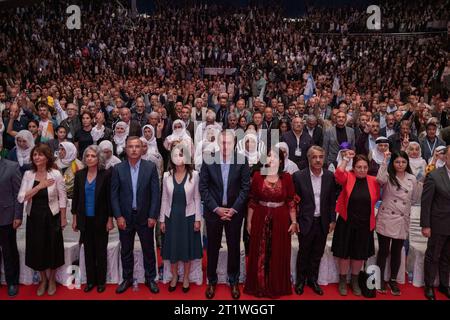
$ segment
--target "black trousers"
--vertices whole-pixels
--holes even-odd
[[[390,264],[391,272],[390,279],[394,280],[397,279],[398,273],[400,268],[401,260],[401,252],[405,242],[405,240],[401,239],[394,239],[377,233],[379,246],[379,250],[377,256],[377,265],[379,266],[382,279],[384,280],[386,262],[389,252],[391,255],[390,260]]]
[[[318,280],[319,269],[322,256],[323,256],[327,238],[327,234],[324,234],[320,218],[314,218],[310,231],[306,235],[301,233],[299,235],[299,249],[297,257],[296,269],[297,275],[297,284],[308,280],[314,282]]]
[[[145,274],[145,280],[147,283],[155,280],[156,276],[156,268],[155,266],[156,260],[154,242],[154,228],[149,228],[147,224],[141,225],[133,221],[129,225],[127,221],[127,226],[125,230],[119,230],[120,241],[121,243],[121,252],[122,272],[123,280],[133,281],[134,261],[134,245],[136,232],[138,234],[142,249]]]
[[[444,235],[436,234],[432,232],[431,236],[428,240],[427,247],[425,254],[424,263],[425,285],[430,287],[434,285],[435,279],[438,272],[439,272],[439,279],[442,286],[449,287],[450,257],[450,235]]]
[[[18,249],[17,247],[16,230],[14,229],[12,224],[4,226],[0,226],[0,246],[1,250],[0,259],[0,263],[3,255],[5,275],[5,279],[8,285],[17,285],[19,282],[20,266]]]
[[[95,217],[86,217],[86,223],[85,230],[81,234],[84,246],[87,284],[102,285],[106,284],[107,262],[107,256],[108,234],[106,230],[106,225],[101,229],[95,226]]]
[[[229,280],[230,285],[238,284],[240,271],[240,246],[241,230],[243,219],[243,214],[235,214],[230,221],[224,221],[215,213],[209,213],[204,216],[205,218],[207,233],[207,277],[210,284],[217,284],[217,268],[219,253],[221,246],[221,241],[224,227],[225,231],[228,251],[227,266],[228,282]]]

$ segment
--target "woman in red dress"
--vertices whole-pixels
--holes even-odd
[[[292,293],[290,270],[291,248],[291,234],[298,231],[298,224],[296,218],[296,203],[294,186],[290,174],[284,172],[284,154],[276,147],[269,152],[266,166],[254,174],[251,185],[247,225],[247,229],[250,235],[250,245],[246,280],[244,292],[259,297],[265,297],[276,298],[283,295],[288,295]]]

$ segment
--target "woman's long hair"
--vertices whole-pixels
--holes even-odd
[[[400,184],[396,176],[396,171],[394,167],[394,161],[398,158],[400,157],[406,159],[407,163],[406,172],[412,174],[412,170],[411,170],[409,162],[409,158],[406,152],[404,151],[397,151],[392,153],[388,167],[389,181],[398,188],[400,188]]]
[[[176,170],[176,166],[172,159],[172,152],[175,152],[174,149],[182,150],[184,155],[184,151],[188,151],[189,146],[184,146],[180,145],[183,143],[179,142],[175,142],[172,146],[169,158],[169,162],[168,171],[170,175],[171,175],[175,174]],[[193,172],[194,170],[194,166],[190,160],[190,163],[185,163],[185,168],[187,173],[189,177],[189,181],[191,181]],[[192,159],[190,155],[188,155],[189,159],[193,160]]]
[[[276,154],[278,154],[280,164],[279,165],[278,171],[277,173],[280,178],[282,178],[282,175],[284,171],[285,165],[285,157],[283,152],[280,148],[276,147],[274,147],[268,151],[267,154],[267,158],[271,153],[272,152],[276,152]],[[260,160],[255,166],[255,171],[260,171],[261,173],[261,170],[265,165],[264,166]]]

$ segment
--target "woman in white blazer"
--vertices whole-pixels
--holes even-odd
[[[56,291],[56,281],[55,279],[56,269],[64,264],[64,248],[62,232],[67,223],[66,216],[66,193],[64,179],[59,170],[55,169],[54,159],[53,154],[49,146],[45,144],[41,144],[31,149],[32,169],[25,172],[18,196],[18,201],[24,204],[25,210],[27,214],[26,233],[26,247],[25,262],[27,266],[35,270],[40,271],[41,281],[37,291],[37,296],[42,296],[48,288],[48,295],[54,295]]]
[[[193,170],[192,162],[185,161],[189,158],[183,156],[183,144],[175,142],[172,146],[169,171],[163,174],[163,187],[160,216],[160,226],[161,230],[165,235],[162,250],[162,256],[164,260],[169,260],[171,264],[172,279],[169,286],[169,292],[175,291],[178,280],[178,273],[177,268],[178,262],[184,262],[183,292],[187,293],[189,290],[189,279],[191,260],[202,259],[202,250],[200,230],[201,224],[201,200],[199,190],[199,176],[198,172]],[[189,148],[184,148],[185,154],[188,153]]]

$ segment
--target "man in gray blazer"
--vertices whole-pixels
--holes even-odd
[[[350,145],[353,150],[355,147],[355,137],[354,130],[346,126],[345,127],[346,119],[346,114],[343,112],[338,112],[336,116],[336,125],[325,132],[323,143],[323,147],[325,151],[326,159],[325,164],[327,168],[332,164],[336,167],[337,163],[337,156],[340,149],[340,144],[345,141]]]
[[[424,264],[425,282],[425,297],[430,300],[435,300],[435,296],[433,286],[437,274],[439,271],[439,291],[443,293],[446,297],[450,299],[449,275],[450,271],[450,146],[446,147],[446,165],[431,172],[427,177],[424,183],[421,201],[421,211],[420,224],[422,228],[422,234],[428,238],[427,248],[425,254]]]
[[[3,255],[6,282],[8,286],[8,295],[11,297],[18,295],[19,272],[20,273],[19,255],[17,246],[16,233],[17,229],[21,226],[23,215],[23,205],[18,202],[17,198],[19,191],[22,177],[18,163],[4,159],[0,159],[0,246],[1,250],[0,261]],[[0,145],[0,152],[2,147]]]

